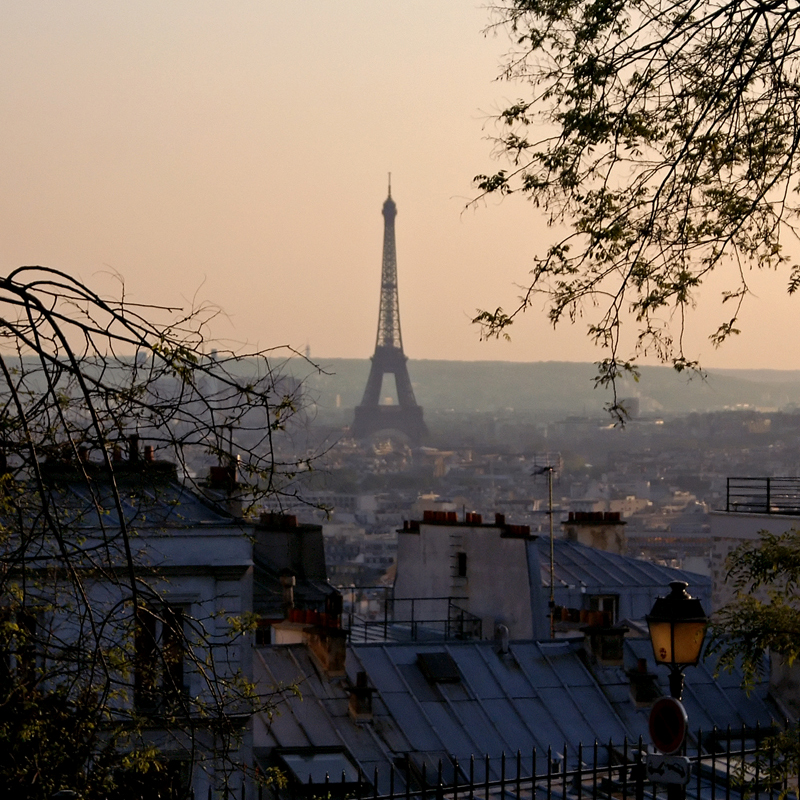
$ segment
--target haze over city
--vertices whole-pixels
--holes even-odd
[[[212,330],[221,339],[264,347],[286,343],[320,358],[368,358],[374,350],[383,223],[380,213],[390,171],[398,209],[397,240],[401,314],[405,352],[412,359],[593,361],[602,355],[585,337],[585,322],[551,331],[543,313],[530,313],[512,328],[512,342],[482,342],[470,319],[478,307],[511,309],[534,255],[543,249],[548,232],[536,210],[519,197],[464,209],[475,193],[472,176],[503,166],[491,158],[492,113],[527,90],[495,81],[508,41],[504,32],[485,32],[492,19],[487,7],[455,0],[379,3],[357,0],[342,4],[239,2],[44,3],[3,4],[0,103],[3,127],[0,252],[6,271],[22,264],[43,264],[69,271],[109,294],[117,289],[113,274],[122,276],[131,300],[175,305],[210,300],[225,311]],[[702,304],[694,318],[687,353],[708,367],[800,369],[800,349],[793,347],[798,300],[786,297],[786,275],[757,275],[740,324],[744,334],[715,352],[706,339],[720,321]]]

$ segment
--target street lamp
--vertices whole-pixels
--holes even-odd
[[[646,618],[648,625],[656,663],[670,667],[669,684],[671,697],[681,700],[684,678],[683,671],[685,667],[696,665],[699,659],[708,621],[699,600],[690,596],[686,591],[688,584],[682,581],[672,581],[670,585],[671,593],[665,597],[657,598],[650,613]]]

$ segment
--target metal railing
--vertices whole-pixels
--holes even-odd
[[[413,641],[462,639],[480,639],[482,635],[482,619],[461,607],[456,603],[467,598],[455,596],[409,598],[394,598],[392,587],[337,587],[342,593],[344,606],[343,623],[352,641],[360,642],[381,641]],[[378,606],[369,617],[359,613],[357,609],[361,600]]]
[[[726,511],[731,512],[800,515],[800,477],[771,477],[753,478],[729,477],[727,481]]]
[[[674,797],[664,784],[651,782],[646,776],[647,749],[641,738],[634,744],[624,740],[621,745],[595,743],[590,746],[564,747],[559,753],[550,746],[546,751],[495,756],[471,757],[464,763],[454,756],[431,761],[430,753],[401,754],[382,774],[377,767],[372,775],[365,775],[361,769],[354,770],[349,778],[326,774],[324,781],[300,780],[293,775],[284,795],[291,798],[332,797],[372,800],[524,800],[640,800]],[[777,730],[754,727],[736,731],[715,729],[708,735],[698,730],[694,745],[683,751],[691,770],[686,790],[687,797],[708,800],[776,800],[780,798],[797,798],[797,774],[783,771],[778,752],[770,738]]]

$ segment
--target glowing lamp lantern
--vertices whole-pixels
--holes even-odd
[[[671,696],[680,700],[683,686],[683,668],[697,664],[702,650],[708,619],[699,600],[690,596],[686,590],[688,584],[682,581],[670,582],[671,593],[665,597],[657,598],[647,619],[652,646],[656,663],[670,667],[669,683]]]

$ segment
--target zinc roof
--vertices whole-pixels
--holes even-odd
[[[483,754],[492,756],[491,779],[503,752],[512,759],[519,750],[524,773],[528,774],[535,748],[538,769],[543,769],[547,748],[576,757],[578,744],[621,742],[625,736],[634,741],[646,733],[649,708],[636,708],[631,698],[626,669],[632,669],[639,658],[649,659],[650,672],[656,672],[647,640],[626,640],[625,667],[590,669],[575,643],[513,641],[507,654],[498,653],[496,643],[488,641],[365,644],[350,646],[347,656],[347,679],[354,685],[358,671],[367,672],[369,685],[374,688],[372,722],[359,724],[349,716],[347,681],[324,678],[304,645],[258,649],[256,675],[259,686],[298,682],[303,701],[285,703],[271,721],[259,719],[254,734],[256,748],[315,747],[341,747],[348,751],[370,781],[378,767],[378,791],[388,791],[390,764],[409,756],[418,771],[424,764],[431,778],[440,757],[450,771],[454,755],[464,773],[471,755],[475,755],[475,780],[483,780]],[[739,689],[736,675],[714,681],[712,665],[703,665],[688,672],[685,699],[692,724],[710,731],[711,726],[767,724],[773,715],[766,703],[764,686],[747,696]],[[457,682],[432,682],[424,677],[417,660],[420,653],[446,653],[453,659],[461,679]],[[395,776],[395,789],[402,787],[402,769]]]
[[[592,589],[629,588],[657,586],[667,587],[670,581],[683,580],[691,585],[710,586],[710,577],[602,550],[564,539],[554,539],[554,568],[556,585],[564,587],[586,587],[587,591]],[[538,549],[543,585],[549,585],[549,538],[545,536],[536,537],[535,545]]]

